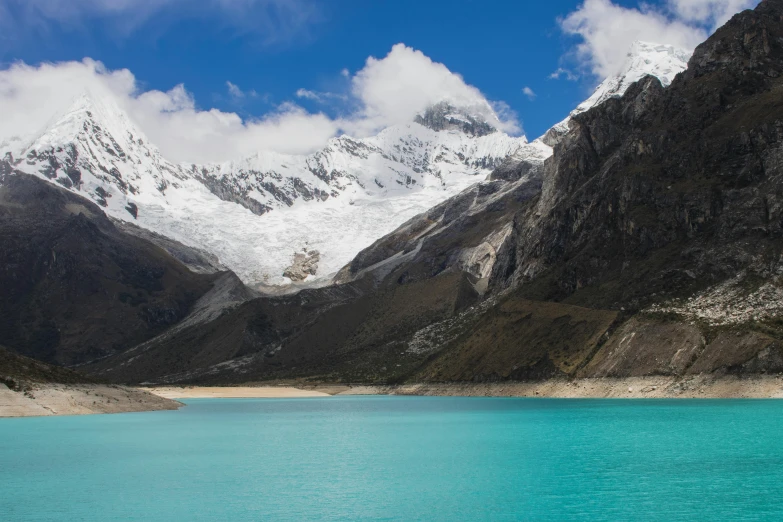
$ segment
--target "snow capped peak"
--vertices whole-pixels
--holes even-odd
[[[670,45],[636,41],[631,46],[624,64],[618,74],[604,80],[596,89],[593,94],[573,111],[572,115],[584,112],[610,98],[622,96],[631,85],[646,76],[651,75],[657,77],[664,87],[668,86],[677,74],[685,70],[689,59],[692,53]]]
[[[553,126],[546,134],[538,139],[553,147],[568,130],[570,121],[572,117],[600,104],[609,99],[622,96],[631,85],[648,75],[656,76],[664,87],[668,86],[677,74],[685,70],[692,53],[670,45],[639,41],[635,41],[630,48],[625,62],[617,75],[611,76],[601,82],[590,97],[574,109],[567,118]]]
[[[131,121],[125,112],[110,98],[100,98],[85,92],[74,100],[68,108],[56,118],[48,128],[33,140],[27,149],[38,152],[50,148],[55,149],[62,148],[70,144],[93,142],[92,153],[101,152],[120,159],[137,156],[153,158],[157,162],[163,161],[159,151]]]
[[[626,62],[622,70],[623,74],[630,75],[635,70],[639,70],[646,74],[650,74],[659,78],[664,85],[668,86],[676,74],[685,70],[692,52],[671,45],[640,41],[636,40],[630,47]]]
[[[88,91],[84,91],[83,93],[76,97],[69,107],[68,113],[81,111],[85,111],[94,110],[96,104],[93,100],[92,94]]]
[[[179,168],[163,159],[160,153],[132,123],[128,117],[113,100],[95,97],[86,92],[74,100],[68,108],[55,119],[51,125],[25,148],[16,162],[19,169],[52,181],[92,199],[116,217],[135,219],[138,208],[132,200],[155,193],[162,195],[169,186],[184,178]]]
[[[489,105],[468,107],[458,107],[447,101],[443,101],[429,107],[415,117],[414,122],[436,131],[447,130],[459,130],[467,135],[476,137],[488,135],[498,130],[487,121],[493,118],[488,117],[494,114]]]

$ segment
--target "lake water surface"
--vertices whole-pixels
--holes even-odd
[[[783,520],[783,401],[703,400],[592,400],[367,397],[338,397],[318,399],[190,399],[181,411],[0,420],[0,520],[286,520],[745,520]]]

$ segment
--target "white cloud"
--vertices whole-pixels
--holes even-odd
[[[529,100],[534,100],[537,96],[533,89],[527,86],[525,86],[522,90],[523,94],[528,97]]]
[[[47,127],[55,116],[64,112],[72,101],[87,91],[95,98],[112,98],[161,150],[165,157],[175,161],[207,162],[234,159],[252,154],[260,150],[273,150],[285,153],[304,153],[318,148],[337,132],[337,124],[324,114],[311,114],[294,105],[286,104],[258,120],[244,121],[236,114],[216,110],[199,110],[194,101],[183,85],[179,85],[166,92],[156,90],[141,92],[133,74],[126,69],[114,71],[108,70],[99,62],[87,59],[81,62],[68,62],[35,66],[16,64],[0,73],[0,141],[11,136],[33,137]]]
[[[681,19],[690,22],[707,25],[713,31],[730,19],[732,15],[743,10],[755,7],[759,2],[759,0],[668,0],[668,7],[671,12]]]
[[[241,98],[245,97],[245,93],[235,84],[227,80],[226,84],[230,95],[235,98]]]
[[[295,93],[298,98],[306,99],[312,101],[323,104],[334,102],[348,102],[348,96],[340,93],[324,92],[314,91],[302,88],[300,88]]]
[[[586,0],[580,7],[561,21],[561,27],[567,33],[582,36],[583,42],[576,47],[577,59],[599,77],[604,77],[616,74],[624,62],[629,48],[634,41],[639,40],[669,44],[686,49],[692,49],[707,37],[706,30],[688,25],[681,21],[669,19],[665,14],[654,10],[649,6],[643,6],[638,9],[621,7],[608,0]]]
[[[469,107],[476,113],[485,117],[487,121],[498,129],[513,133],[520,131],[519,125],[515,117],[506,111],[505,118],[499,117],[492,105],[477,88],[465,83],[461,76],[452,72],[443,64],[434,62],[420,51],[415,50],[400,43],[395,45],[385,58],[379,59],[372,57],[368,58],[364,67],[353,76],[351,88],[353,96],[360,102],[361,112],[352,121],[346,122],[348,129],[354,133],[364,134],[389,125],[409,122],[419,113],[434,103],[446,101],[461,107]]]
[[[347,113],[336,120],[321,113],[312,113],[293,103],[285,103],[257,120],[244,120],[235,113],[200,109],[183,84],[166,91],[143,91],[133,74],[127,69],[109,70],[102,63],[88,59],[78,62],[46,63],[36,66],[18,63],[0,72],[0,143],[11,136],[32,137],[41,132],[81,94],[88,91],[93,97],[113,99],[169,160],[201,163],[237,159],[264,150],[286,153],[307,153],[324,146],[329,138],[341,132],[362,136],[371,134],[388,125],[409,122],[429,105],[443,100],[471,108],[501,130],[518,131],[515,115],[504,102],[489,102],[476,87],[466,84],[460,76],[451,72],[442,64],[433,62],[420,52],[399,44],[383,59],[369,58],[365,67],[350,79],[350,92],[345,94],[318,92],[301,89],[295,93],[299,97],[341,105]],[[226,87],[236,102],[255,95],[255,91],[244,91],[236,84],[227,81]]]
[[[321,102],[322,98],[320,94],[314,91],[309,90],[301,88],[296,91],[296,96],[300,98],[308,99],[314,101]]]
[[[616,73],[622,65],[631,44],[637,40],[668,44],[691,51],[722,23],[739,10],[755,6],[760,0],[667,0],[663,6],[655,6],[642,1],[636,8],[621,7],[610,0],[586,0],[574,11],[558,22],[565,33],[581,37],[582,41],[575,49],[575,55],[582,66],[599,77],[605,77]]]
[[[241,100],[245,98],[255,98],[259,96],[258,92],[254,90],[243,91],[239,86],[235,84],[228,80],[226,83],[229,94],[233,99],[237,101]]]
[[[177,0],[0,0],[0,28],[17,36],[23,36],[31,31],[41,34],[46,34],[51,26],[68,27],[72,29],[82,29],[88,21],[98,21],[113,37],[126,38],[152,20],[158,26],[180,22],[184,19],[191,18],[212,20],[218,29],[231,28],[234,32],[255,34],[258,41],[264,44],[274,44],[290,41],[305,34],[310,26],[318,22],[321,18],[317,4],[311,0]]]
[[[563,67],[559,67],[559,68],[547,77],[550,79],[559,79],[563,77],[569,81],[576,81],[579,79],[579,75]]]

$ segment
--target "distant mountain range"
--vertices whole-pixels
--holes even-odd
[[[331,139],[325,148],[309,155],[286,155],[267,152],[221,164],[202,165],[170,163],[111,99],[97,99],[85,94],[28,145],[17,142],[6,144],[5,164],[10,168],[35,175],[93,200],[110,216],[214,255],[218,264],[235,271],[245,283],[274,292],[278,285],[323,286],[362,249],[414,216],[455,195],[486,177],[510,156],[531,165],[539,165],[551,155],[552,135],[532,142],[497,131],[477,111],[442,103],[432,106],[408,124],[389,127],[369,138],[357,139],[346,136]],[[603,82],[592,96],[575,110],[575,114],[622,92],[643,74],[655,74],[665,85],[686,66],[687,54],[668,46],[638,43],[632,47],[627,64],[619,74]],[[560,134],[568,128],[567,120],[552,131]]]

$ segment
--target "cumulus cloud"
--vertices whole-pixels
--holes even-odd
[[[639,40],[669,44],[686,49],[692,49],[706,38],[707,32],[702,28],[691,26],[682,21],[670,19],[647,4],[637,8],[628,8],[617,5],[609,0],[586,0],[578,9],[560,21],[560,25],[566,33],[580,36],[583,41],[576,47],[576,54],[579,60],[597,76],[604,77],[616,74],[622,66],[629,48],[635,40]]]
[[[529,100],[534,100],[537,96],[533,89],[527,86],[525,86],[522,90],[523,94],[528,97]]]
[[[20,36],[31,31],[44,35],[53,25],[79,30],[86,22],[97,21],[114,36],[121,38],[130,36],[147,23],[153,21],[159,26],[178,22],[185,18],[207,18],[214,21],[219,28],[230,28],[239,33],[253,33],[262,44],[274,44],[289,41],[303,35],[313,23],[317,23],[321,18],[317,4],[312,0],[202,0],[195,2],[188,0],[0,0],[0,26],[8,36],[9,32]]]
[[[348,127],[359,134],[389,125],[411,121],[416,115],[434,103],[445,101],[461,107],[469,107],[473,112],[482,116],[495,127],[506,132],[517,133],[520,129],[517,120],[509,113],[503,118],[499,117],[496,109],[477,88],[467,84],[460,75],[452,72],[443,64],[435,62],[419,51],[400,43],[395,45],[385,58],[380,59],[372,57],[368,58],[363,69],[356,73],[351,80],[351,94],[362,103],[359,118],[347,123]]]
[[[577,9],[559,21],[563,32],[582,38],[573,53],[582,66],[597,76],[604,77],[617,73],[624,61],[631,44],[636,40],[668,44],[688,50],[692,50],[720,25],[736,12],[756,6],[760,0],[667,0],[664,4],[656,6],[642,1],[637,7],[624,7],[607,0],[585,0]]]
[[[42,131],[78,97],[86,92],[96,99],[111,98],[122,108],[166,157],[174,161],[205,162],[233,159],[252,154],[260,150],[271,150],[287,153],[309,152],[323,145],[338,129],[336,123],[323,114],[311,114],[292,104],[285,104],[258,120],[243,121],[237,114],[216,110],[199,110],[192,96],[181,84],[167,91],[141,91],[134,75],[128,70],[108,70],[99,62],[87,59],[81,62],[68,62],[35,66],[16,64],[0,73],[0,142],[12,136],[32,138]]]
[[[331,118],[322,113],[309,112],[295,103],[287,102],[260,118],[244,120],[237,114],[216,109],[201,110],[184,85],[177,85],[167,91],[143,90],[132,72],[126,69],[109,70],[101,63],[90,59],[33,66],[18,62],[0,73],[0,144],[13,136],[31,139],[51,125],[56,116],[63,113],[73,101],[85,92],[98,99],[107,98],[114,100],[169,160],[203,163],[236,159],[264,150],[286,153],[308,153],[325,145],[328,139],[342,132],[358,136],[369,135],[388,125],[411,122],[415,115],[434,103],[445,101],[470,108],[499,129],[510,131],[519,130],[515,115],[505,103],[488,101],[477,88],[466,84],[462,78],[419,52],[399,43],[384,59],[369,58],[364,68],[348,79],[349,91],[345,93],[324,93],[301,89],[294,94],[301,98],[342,104],[345,110],[340,118]],[[227,81],[226,86],[233,100],[241,101],[256,91],[244,91],[236,84]]]
[[[688,22],[694,22],[701,25],[705,25],[713,31],[731,18],[734,14],[743,10],[755,7],[759,2],[759,0],[668,0],[668,9],[679,18]]]

